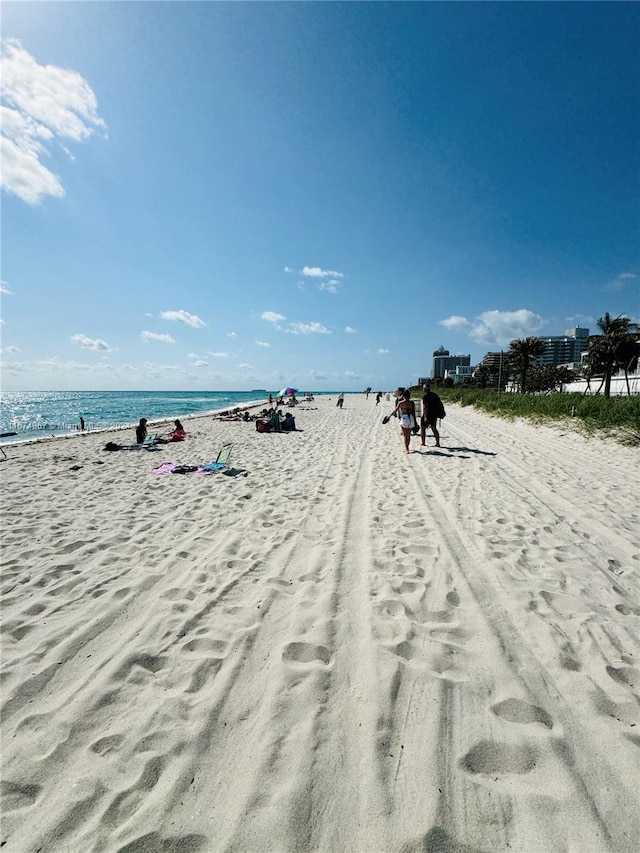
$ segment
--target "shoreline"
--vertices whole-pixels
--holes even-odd
[[[8,440],[0,442],[0,447],[28,445],[59,440],[65,440],[92,435],[121,432],[127,430],[135,430],[137,422],[83,430],[77,429],[76,431],[34,438],[17,439],[12,441]],[[210,410],[200,413],[193,413],[186,415],[174,415],[148,421],[148,427],[168,425],[178,418],[183,421],[203,417],[214,417],[230,410],[229,406],[219,409]],[[263,403],[259,401],[248,401],[233,407],[241,410],[259,408]],[[268,404],[265,399],[264,404]]]

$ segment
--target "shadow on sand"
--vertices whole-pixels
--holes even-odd
[[[439,456],[449,458],[453,458],[451,457],[466,459],[471,458],[471,457],[458,454],[454,454],[442,451],[449,448],[444,448],[422,449],[418,450],[413,450],[409,452],[420,455],[433,456]]]
[[[464,452],[471,453],[488,456],[495,456],[498,455],[494,452],[483,451],[478,449],[465,447],[449,447],[448,449],[453,452]]]

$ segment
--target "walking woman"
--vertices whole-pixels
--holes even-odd
[[[415,403],[410,399],[410,389],[400,389],[401,396],[395,408],[389,417],[398,414],[406,453],[409,453],[410,442],[412,431],[416,425]]]

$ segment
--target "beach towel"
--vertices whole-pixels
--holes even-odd
[[[211,469],[204,465],[185,465],[181,463],[166,461],[155,468],[151,469],[149,473],[160,475],[169,474],[182,474],[186,476],[199,475],[205,475],[209,476],[217,474],[228,474],[230,477],[245,472],[240,469]]]

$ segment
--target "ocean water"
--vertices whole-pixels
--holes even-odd
[[[5,443],[69,434],[78,431],[80,416],[84,418],[86,429],[93,431],[134,426],[142,416],[150,421],[180,418],[190,415],[215,412],[252,403],[263,403],[268,397],[268,392],[263,390],[237,392],[227,391],[147,392],[141,391],[69,392],[1,392],[0,397],[0,433],[17,433],[1,438],[0,442]]]

